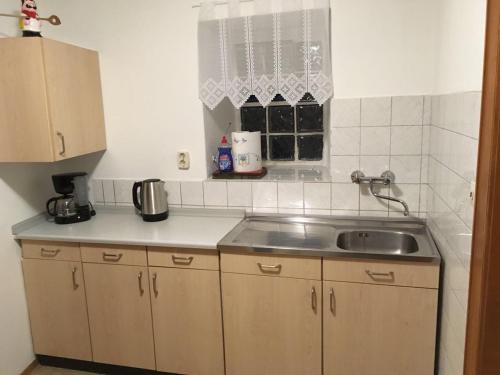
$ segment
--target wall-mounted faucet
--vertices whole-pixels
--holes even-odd
[[[409,208],[406,202],[402,200],[389,196],[384,195],[377,193],[374,189],[374,184],[382,185],[386,186],[395,182],[395,174],[390,171],[384,171],[380,177],[366,176],[362,171],[356,170],[351,175],[351,179],[353,183],[360,184],[369,184],[369,189],[371,194],[377,198],[397,202],[404,206],[404,216],[409,216]]]

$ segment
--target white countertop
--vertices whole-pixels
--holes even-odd
[[[73,242],[90,243],[117,244],[195,248],[204,249],[216,249],[218,242],[244,218],[245,212],[240,210],[180,209],[171,209],[169,218],[165,221],[153,223],[147,223],[129,207],[119,208],[96,207],[97,213],[90,221],[75,224],[63,225],[56,224],[42,215],[14,225],[12,229],[15,239],[24,240],[39,240]]]

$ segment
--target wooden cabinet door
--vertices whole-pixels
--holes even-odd
[[[157,370],[170,373],[196,375],[224,375],[221,299],[220,292],[220,277],[218,271],[151,267],[150,272],[150,278]]]
[[[279,374],[294,375],[321,375],[321,355],[322,351],[321,332],[321,282],[309,280],[278,277],[258,276],[222,273],[223,314],[226,361],[226,375],[275,375]]]
[[[31,259],[24,259],[22,262],[27,300],[29,311],[34,350],[37,354],[69,358],[90,361],[92,357],[85,294],[85,287],[82,272],[82,266],[80,262],[74,262]]]
[[[104,363],[141,368],[148,369],[155,369],[155,364],[150,297],[148,278],[148,271],[146,267],[83,263],[87,295],[90,329],[94,361]]]
[[[97,52],[51,40],[43,39],[43,47],[48,103],[51,123],[54,148],[54,160],[60,160],[94,152],[104,150],[106,144],[99,61]]]
[[[323,334],[324,348],[324,375],[357,375],[361,374],[372,375],[434,375],[434,364],[438,291],[434,289],[415,288],[338,282],[324,282],[323,296],[324,316],[324,330]]]

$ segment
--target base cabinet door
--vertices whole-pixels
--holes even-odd
[[[294,375],[321,375],[321,282],[317,281],[279,277],[257,276],[227,273],[222,273],[222,280],[224,331],[227,375],[275,375],[279,374]]]
[[[157,370],[169,373],[196,375],[224,375],[224,365],[221,304],[219,271],[150,267],[150,276]]]
[[[93,356],[95,362],[148,369],[155,369],[154,347],[153,338],[150,296],[148,278],[148,272],[147,267],[84,263],[84,268]]]
[[[415,288],[355,283],[333,282],[324,282],[323,296],[324,318],[324,375],[380,375],[434,375],[434,365],[438,292],[434,289]]]
[[[90,361],[92,357],[84,286],[81,262],[76,262],[30,259],[25,259],[22,261],[29,314],[34,350],[36,354],[69,358]]]

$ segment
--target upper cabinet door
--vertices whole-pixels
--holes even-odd
[[[23,267],[25,286],[32,332],[34,350],[37,354],[69,358],[88,361],[92,360],[92,355],[85,295],[85,288],[81,263],[53,260],[23,259]]]
[[[362,374],[407,375],[434,375],[434,362],[438,292],[434,289],[415,288],[355,283],[333,282],[324,282],[324,302],[323,343],[324,375],[358,375]]]
[[[43,54],[45,65],[48,104],[54,142],[54,159],[60,160],[106,149],[106,145],[99,61],[97,52],[50,40],[43,39]]]
[[[0,38],[0,162],[50,162],[105,150],[106,144],[98,54],[93,51],[43,38]]]

